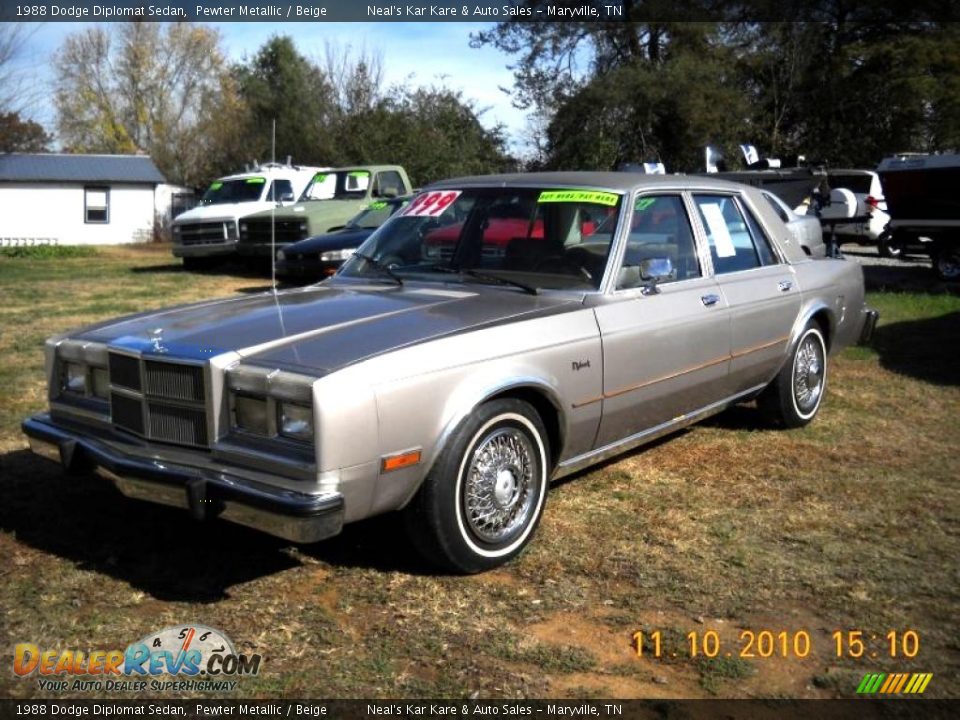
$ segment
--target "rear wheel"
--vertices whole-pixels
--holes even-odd
[[[949,243],[939,242],[932,255],[933,269],[938,278],[945,281],[955,281],[960,280],[960,238],[959,240]]]
[[[415,546],[428,560],[445,569],[462,573],[475,573],[501,565],[519,554],[530,540],[542,516],[547,493],[548,467],[547,434],[537,412],[528,403],[514,399],[502,399],[483,404],[460,424],[414,499],[404,511],[407,530]]]
[[[810,422],[818,412],[826,388],[827,370],[827,351],[822,331],[815,322],[810,322],[793,345],[789,358],[776,377],[758,398],[759,407],[768,420],[775,424],[790,428],[800,427]]]

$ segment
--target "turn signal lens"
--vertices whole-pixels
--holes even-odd
[[[98,398],[105,399],[109,398],[109,376],[106,368],[95,368],[92,369],[92,395]]]
[[[234,400],[234,427],[252,433],[265,436],[268,434],[267,409],[267,403],[265,399],[239,395],[235,395]]]

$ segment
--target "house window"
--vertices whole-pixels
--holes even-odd
[[[109,223],[109,187],[99,187],[89,186],[84,188],[85,214],[85,223]]]

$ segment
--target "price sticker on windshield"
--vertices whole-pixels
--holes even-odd
[[[415,198],[405,209],[401,211],[400,215],[410,217],[438,217],[457,199],[463,191],[439,191],[423,193]]]

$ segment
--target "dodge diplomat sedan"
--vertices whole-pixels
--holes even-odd
[[[442,568],[478,572],[510,560],[529,542],[543,514],[550,482],[739,403],[755,398],[765,416],[786,427],[803,426],[817,415],[827,384],[828,355],[871,334],[877,313],[866,308],[861,268],[841,258],[809,259],[758,190],[717,180],[613,173],[551,173],[450,179],[426,189],[371,236],[333,278],[312,287],[213,301],[109,321],[46,341],[49,409],[22,424],[33,450],[73,472],[97,472],[129,497],[186,508],[195,518],[222,518],[305,544],[337,534],[346,523],[389,511],[402,511],[413,545]]]

